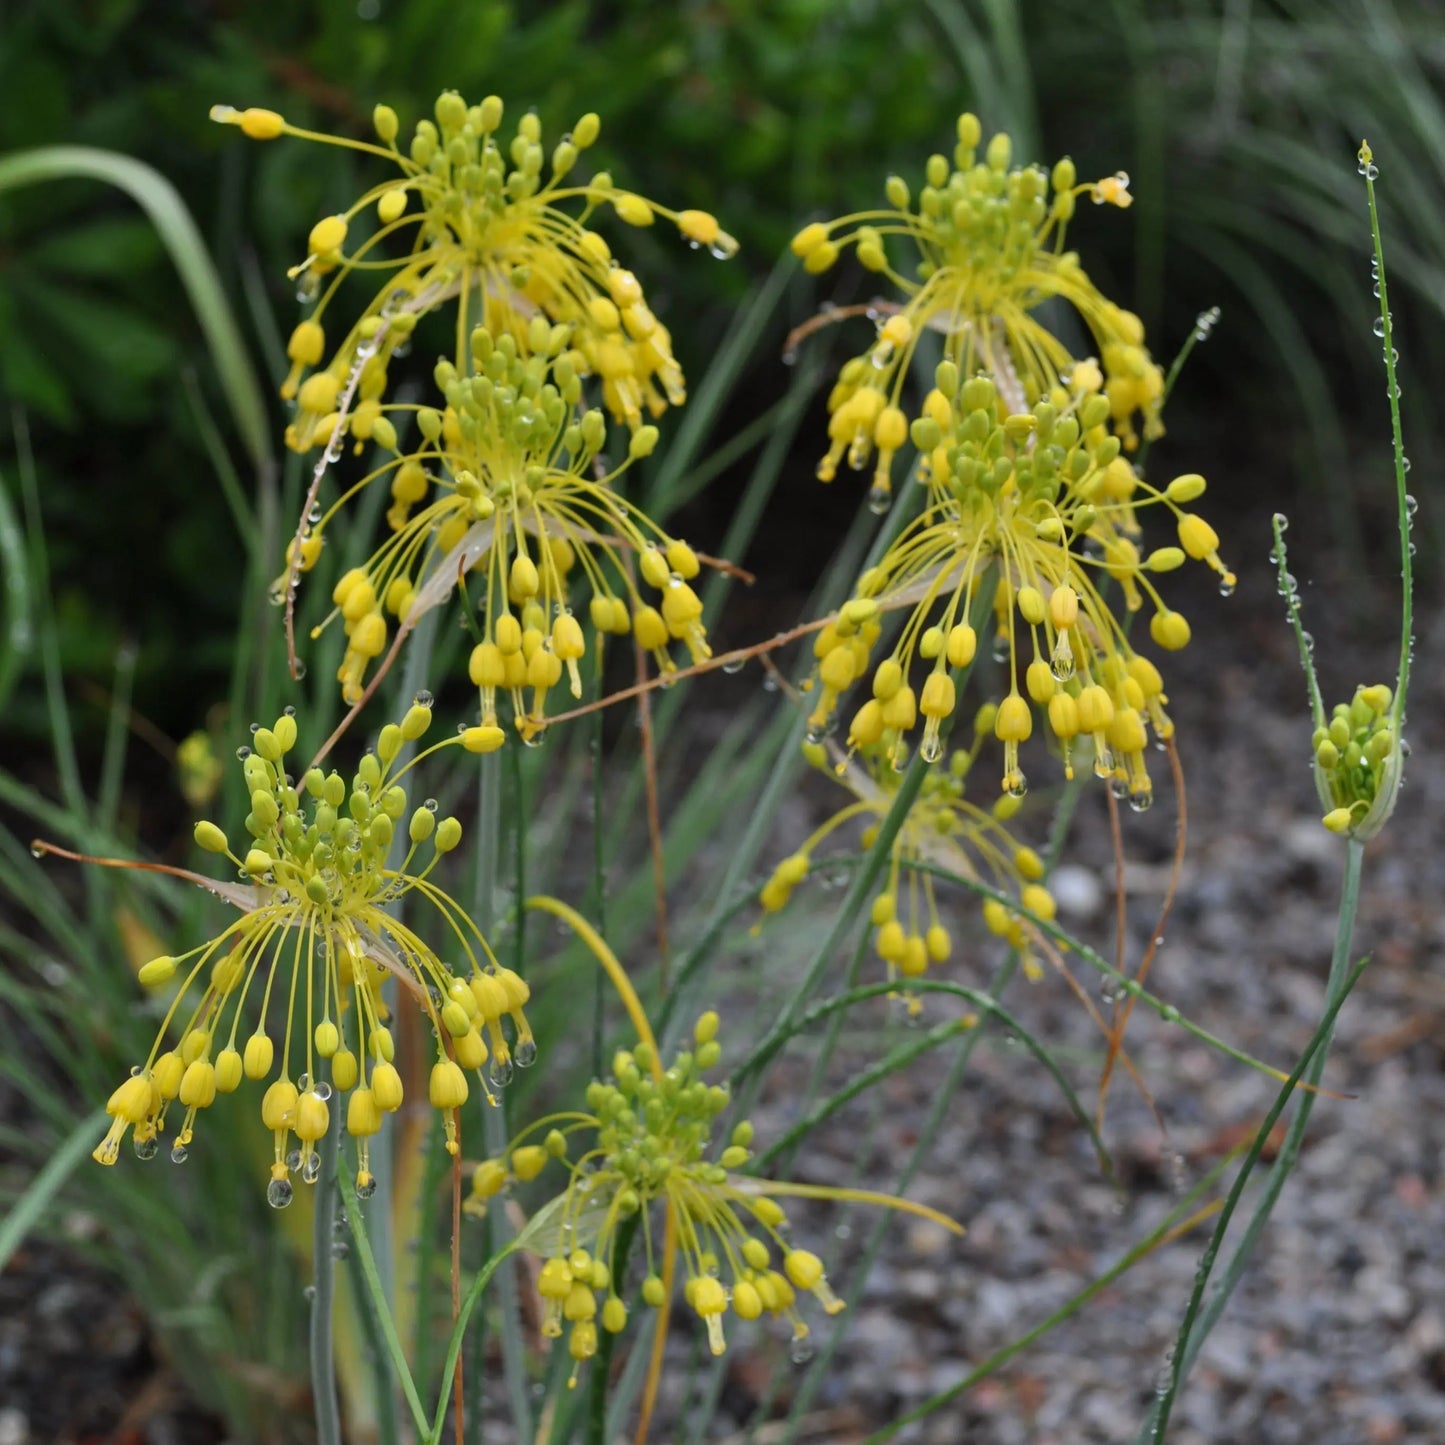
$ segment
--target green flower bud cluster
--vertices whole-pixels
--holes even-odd
[[[1327,810],[1322,822],[1333,832],[1367,840],[1379,831],[1393,810],[1402,770],[1403,753],[1397,731],[1399,719],[1392,712],[1393,692],[1385,683],[1358,687],[1351,701],[1334,706],[1328,725],[1315,730],[1312,740],[1317,786]]]
[[[684,1298],[705,1323],[714,1354],[724,1352],[723,1316],[729,1308],[744,1321],[768,1313],[788,1317],[798,1340],[808,1332],[795,1307],[798,1290],[811,1290],[831,1314],[844,1306],[830,1291],[818,1256],[790,1246],[782,1236],[788,1220],[763,1183],[734,1176],[752,1158],[753,1126],[746,1120],[733,1126],[725,1146],[709,1159],[715,1122],[730,1103],[730,1091],[703,1078],[721,1062],[717,1013],[702,1014],[694,1030],[693,1048],[679,1053],[664,1072],[650,1040],[614,1055],[612,1079],[588,1085],[586,1114],[566,1113],[539,1120],[515,1139],[505,1158],[486,1160],[475,1170],[468,1209],[476,1213],[511,1183],[534,1180],[552,1160],[560,1161],[573,1176],[561,1198],[539,1213],[527,1233],[547,1255],[538,1279],[544,1306],[543,1333],[556,1338],[570,1324],[569,1349],[578,1366],[597,1352],[597,1325],[614,1334],[625,1328],[629,1312],[622,1297],[617,1246],[619,1224],[642,1217],[648,1264],[640,1295],[649,1307],[663,1307],[671,1262],[654,1257],[655,1226],[647,1217],[651,1205],[662,1202],[684,1259]],[[540,1133],[541,1144],[520,1141]],[[774,1250],[780,1254],[781,1270],[773,1266]]]

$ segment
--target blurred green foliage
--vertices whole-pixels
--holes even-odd
[[[1354,537],[1389,491],[1356,145],[1368,133],[1381,162],[1386,231],[1394,239],[1405,391],[1445,361],[1445,231],[1437,216],[1445,145],[1445,36],[1423,1],[1327,0],[1018,3],[1014,0],[696,0],[680,5],[411,0],[167,7],[165,18],[137,0],[10,4],[0,54],[0,152],[65,141],[109,147],[145,159],[174,181],[206,235],[269,382],[295,305],[284,278],[312,221],[346,203],[364,182],[354,155],[295,142],[256,145],[205,120],[211,103],[269,106],[318,129],[367,135],[373,102],[386,98],[410,125],[445,87],[535,107],[554,136],[591,108],[605,121],[596,163],[665,203],[714,209],[744,245],[736,262],[712,264],[659,232],[626,236],[688,374],[699,378],[731,311],[805,218],[869,206],[891,168],[914,177],[965,106],[1015,135],[1017,153],[1044,161],[1070,151],[1084,176],[1129,169],[1137,202],[1127,216],[1085,211],[1071,237],[1104,287],[1143,315],[1157,354],[1170,357],[1200,310],[1218,303],[1225,317],[1171,407],[1170,425],[1197,450],[1221,500],[1259,495],[1239,461],[1266,472],[1282,506],[1300,490],[1324,500],[1338,539]],[[160,678],[219,676],[245,564],[206,449],[196,397],[222,411],[196,325],[161,247],[124,197],[71,181],[0,197],[0,475],[13,487],[18,414],[28,419],[66,630],[67,668],[99,677],[121,636],[145,638],[137,696],[177,732],[197,722],[211,698],[159,703]],[[782,391],[781,319],[759,351],[743,398],[755,416]],[[822,287],[799,280],[791,302],[794,323],[827,294],[867,295],[867,278],[846,274]],[[811,513],[811,445],[778,505]],[[858,323],[811,344],[856,349]],[[1432,444],[1417,411],[1414,446]]]

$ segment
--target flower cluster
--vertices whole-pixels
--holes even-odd
[[[891,846],[887,873],[870,909],[876,950],[890,977],[916,978],[950,958],[955,941],[939,915],[931,866],[1017,896],[1022,906],[1038,917],[1053,918],[1056,904],[1043,882],[1044,864],[1036,852],[1015,839],[1005,824],[1019,804],[1005,795],[986,810],[965,796],[966,780],[984,738],[991,730],[996,709],[988,703],[976,715],[971,747],[952,751],[947,768],[929,771]],[[864,849],[872,848],[879,826],[891,810],[902,778],[884,747],[875,741],[845,761],[837,762],[820,742],[805,746],[809,761],[852,793],[854,800],[836,812],[775,868],[758,896],[765,915],[786,907],[795,888],[816,868],[828,866],[813,856],[822,843],[850,822],[865,822],[860,841]],[[981,908],[986,927],[1018,948],[1027,976],[1038,977],[1041,971],[1033,950],[1037,932],[1023,916],[991,897]]]
[[[282,394],[297,399],[298,415],[286,434],[289,446],[302,451],[327,442],[338,396],[358,367],[360,400],[377,400],[386,390],[389,359],[408,344],[418,317],[452,301],[458,308],[457,335],[464,339],[475,320],[523,345],[534,315],[570,326],[586,373],[600,379],[605,405],[631,428],[685,399],[685,383],[667,332],[647,305],[635,276],[616,262],[607,241],[588,224],[602,205],[629,226],[651,226],[659,215],[673,222],[687,242],[727,257],[737,246],[708,212],[672,209],[615,186],[605,171],[579,183],[570,179],[581,156],[599,138],[600,120],[589,112],[545,154],[537,115],[523,114],[505,146],[500,133],[505,106],[495,95],[473,106],[450,90],[437,99],[434,119],[419,119],[405,152],[399,147],[400,121],[391,106],[377,105],[372,117],[379,144],[303,130],[272,111],[215,106],[211,117],[262,141],[288,135],[347,148],[388,161],[399,173],[365,191],[346,211],[320,219],[310,232],[307,257],[293,272],[316,305],[289,340],[291,366]],[[355,273],[384,279],[358,320],[351,325],[325,365],[327,313],[343,279]],[[353,231],[375,208],[376,226],[347,250]]]
[[[546,1256],[538,1281],[544,1304],[543,1333],[556,1338],[569,1325],[569,1350],[579,1365],[597,1353],[598,1329],[620,1333],[628,1321],[619,1237],[640,1228],[647,1262],[640,1298],[656,1310],[668,1299],[663,1277],[671,1271],[655,1233],[652,1206],[660,1201],[682,1256],[685,1300],[704,1323],[714,1355],[725,1350],[724,1318],[729,1310],[744,1322],[768,1314],[789,1320],[795,1342],[805,1338],[809,1328],[796,1307],[798,1292],[811,1292],[830,1315],[845,1308],[831,1290],[818,1255],[787,1242],[787,1218],[773,1193],[868,1199],[907,1208],[906,1202],[850,1191],[776,1183],[737,1174],[751,1159],[752,1124],[739,1121],[715,1159],[709,1157],[714,1123],[730,1102],[729,1091],[703,1078],[721,1062],[717,1014],[709,1011],[694,1027],[694,1049],[679,1053],[664,1072],[650,1040],[614,1055],[612,1080],[589,1085],[585,1110],[541,1118],[514,1139],[505,1157],[483,1161],[474,1172],[470,1208],[480,1209],[512,1182],[534,1180],[553,1159],[571,1174],[563,1195],[534,1218],[525,1235],[530,1246]],[[914,1211],[943,1218],[917,1205]]]
[[[854,714],[847,737],[851,748],[879,746],[900,766],[904,741],[923,717],[919,751],[931,763],[942,753],[941,726],[958,705],[954,673],[971,665],[979,642],[973,619],[990,608],[996,621],[998,656],[1008,663],[1008,689],[994,716],[994,733],[1004,746],[1003,791],[1018,798],[1027,790],[1018,748],[1032,733],[1036,708],[1060,748],[1069,777],[1076,743],[1091,740],[1095,771],[1137,810],[1149,807],[1153,791],[1144,755],[1151,729],[1160,740],[1172,735],[1162,677],[1154,663],[1133,649],[1123,618],[1150,603],[1150,638],[1168,652],[1190,641],[1188,621],[1166,605],[1151,579],[1197,558],[1220,574],[1222,592],[1233,591],[1234,577],[1219,558],[1217,534],[1201,516],[1184,509],[1206,490],[1202,476],[1186,474],[1157,490],[1122,456],[1098,366],[1082,362],[1024,413],[1010,410],[996,382],[983,375],[961,382],[956,364],[944,361],[912,431],[928,502],[859,581],[855,595],[817,639],[819,693],[809,723],[814,742],[834,728],[839,697],[868,671],[884,611],[906,607],[908,616],[887,656],[872,667],[871,695]],[[1167,511],[1175,525],[1177,543],[1141,552],[1141,513],[1150,506]],[[929,670],[917,694],[909,679],[916,659]],[[1124,605],[1111,600],[1111,583]]]
[[[1322,821],[1331,831],[1367,839],[1374,836],[1391,811],[1400,776],[1402,751],[1397,738],[1398,720],[1392,711],[1393,691],[1387,684],[1358,687],[1350,703],[1335,705],[1328,725],[1316,729],[1312,739],[1317,781],[1322,799],[1329,809]]]
[[[582,406],[584,362],[569,327],[533,317],[520,349],[512,334],[475,327],[468,340],[469,375],[444,358],[434,372],[443,408],[364,401],[342,424],[352,437],[375,444],[384,459],[319,517],[310,538],[318,546],[335,517],[369,485],[389,484],[391,534],[366,563],[346,573],[334,587],[335,610],[322,626],[340,618],[349,642],[338,673],[348,703],[360,697],[366,669],[386,646],[389,619],[404,624],[420,605],[419,592],[433,576],[447,588],[475,573],[482,622],[469,673],[480,691],[481,721],[492,746],[500,746],[505,735],[497,719],[497,694],[508,693],[517,730],[530,741],[545,727],[545,696],[567,673],[572,696],[580,698],[583,631],[570,606],[578,573],[596,634],[634,635],[665,672],[674,668],[666,647],[680,640],[695,661],[711,655],[701,620],[702,604],[688,582],[700,572],[698,558],[685,543],[667,535],[614,487],[635,459],[651,454],[659,433],[651,424],[633,431],[621,462],[609,468],[601,457],[609,429],[602,410]],[[644,584],[659,594],[657,606],[642,595],[625,558],[634,558]],[[416,446],[404,451],[398,441],[401,423],[415,424]]]
[[[668,218],[692,245],[730,256],[737,245],[706,211],[675,211],[615,186],[605,172],[573,183],[580,156],[599,136],[599,120],[589,113],[553,148],[548,172],[536,115],[523,115],[507,145],[500,136],[504,105],[495,95],[474,106],[446,91],[402,152],[396,112],[378,105],[373,118],[379,144],[305,132],[271,111],[216,107],[212,117],[263,141],[289,134],[382,157],[401,171],[314,227],[298,275],[316,305],[288,342],[291,367],[281,392],[296,403],[286,442],[298,452],[324,447],[322,468],[339,457],[344,441],[377,447],[381,462],[326,510],[315,505],[293,539],[271,597],[279,603],[320,558],[328,524],[367,487],[383,479],[391,486],[390,535],[366,564],[345,573],[332,593],[348,642],[337,674],[348,705],[362,700],[366,675],[396,629],[403,633],[478,568],[484,621],[470,666],[490,747],[503,744],[496,693],[509,693],[515,727],[530,742],[545,728],[545,697],[566,670],[574,696],[580,696],[584,635],[569,606],[574,569],[584,581],[589,613],[598,635],[632,633],[667,672],[669,643],[680,640],[696,661],[708,655],[699,599],[687,583],[699,572],[698,557],[613,489],[623,471],[657,446],[658,430],[644,420],[686,400],[683,375],[635,274],[618,263],[591,221],[602,206],[633,227]],[[388,367],[409,346],[420,317],[447,306],[454,312],[455,352],[435,365],[436,405],[387,403]],[[351,274],[384,279],[328,360],[326,328],[341,281]],[[602,454],[608,431],[603,408],[631,432],[623,459],[611,467]],[[661,598],[644,600],[624,554]],[[598,383],[600,408],[583,401],[589,379]],[[374,207],[376,225],[354,239]]]
[[[1079,196],[1122,207],[1130,204],[1127,174],[1080,185],[1072,161],[1063,158],[1051,171],[1011,165],[1011,142],[1004,133],[993,136],[980,156],[981,127],[975,115],[959,116],[953,163],[940,153],[930,157],[915,206],[908,183],[893,175],[886,184],[887,208],[808,225],[791,242],[809,272],[824,273],[850,245],[864,268],[886,277],[905,297],[901,304],[875,303],[879,332],[871,348],[845,364],[829,399],[829,449],[816,468],[820,480],[831,481],[843,456],[857,470],[876,454],[870,504],[880,511],[888,505],[893,457],[908,438],[908,419],[900,405],[902,386],[922,333],[941,332],[945,357],[965,379],[981,372],[993,378],[1010,413],[1023,413],[1049,395],[1073,362],[1063,343],[1032,313],[1055,297],[1070,304],[1086,324],[1099,353],[1107,420],[1126,448],[1138,445],[1137,415],[1146,438],[1162,433],[1163,374],[1146,349],[1140,318],[1104,298],[1063,240]],[[913,251],[906,262],[888,253],[891,237],[901,238]]]
[[[537,1051],[523,1011],[530,988],[516,973],[498,966],[485,940],[460,907],[429,878],[441,857],[458,847],[463,831],[455,817],[438,820],[433,799],[411,811],[396,761],[406,745],[423,738],[431,723],[430,697],[420,695],[399,723],[387,725],[351,780],[313,767],[297,783],[285,768],[298,731],[291,708],[238,751],[250,800],[243,851],[235,851],[219,826],[204,820],[194,828],[197,845],[234,863],[247,887],[196,879],[241,909],[241,915],[213,938],[181,955],[155,957],[140,969],[141,984],[162,991],[179,975],[150,1054],[113,1093],[106,1107],[113,1123],[93,1157],[112,1165],[128,1130],[140,1158],[154,1157],[171,1109],[183,1110],[170,1156],[184,1161],[199,1113],[246,1080],[271,1080],[260,1107],[275,1146],[267,1197],[276,1208],[291,1202],[291,1173],[313,1183],[320,1169],[316,1144],[330,1129],[332,1088],[348,1096],[346,1123],[359,1148],[358,1192],[367,1196],[375,1186],[368,1167],[368,1141],[404,1100],[381,985],[392,977],[428,1019],[435,1041],[429,1100],[443,1114],[449,1150],[458,1150],[456,1112],[470,1095],[466,1075],[489,1062],[489,1084],[504,1086],[516,1064],[531,1064]],[[466,965],[456,970],[387,906],[405,897],[432,910]],[[515,1041],[509,1046],[500,1021],[510,1017]],[[447,740],[476,750],[473,736]]]

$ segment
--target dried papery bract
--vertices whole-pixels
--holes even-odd
[[[298,729],[290,709],[238,751],[250,799],[245,843],[235,850],[219,826],[204,820],[194,828],[198,846],[235,864],[239,884],[180,873],[238,907],[241,915],[214,937],[180,955],[155,957],[139,970],[140,983],[170,997],[150,1053],[106,1104],[112,1124],[94,1157],[113,1165],[128,1131],[138,1157],[151,1158],[176,1111],[171,1159],[184,1161],[201,1112],[246,1081],[269,1082],[259,1108],[274,1145],[267,1198],[279,1208],[292,1201],[292,1175],[313,1183],[319,1171],[318,1141],[333,1127],[333,1089],[346,1101],[345,1126],[358,1145],[357,1191],[366,1197],[375,1186],[368,1164],[369,1140],[404,1101],[382,985],[390,977],[400,983],[399,1007],[422,1010],[434,1044],[429,1100],[443,1115],[448,1149],[457,1151],[457,1111],[470,1097],[466,1073],[476,1073],[486,1098],[537,1055],[524,1010],[531,991],[523,978],[499,965],[476,925],[431,877],[440,859],[461,843],[462,827],[452,816],[438,820],[433,799],[412,810],[397,761],[405,745],[421,740],[431,725],[430,699],[421,695],[398,724],[387,725],[350,780],[314,767],[297,781],[285,769]],[[438,932],[454,964],[388,907],[402,897]],[[476,752],[474,729],[426,750],[455,744]]]

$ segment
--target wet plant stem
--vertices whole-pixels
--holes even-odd
[[[313,1272],[309,1345],[312,1392],[317,1445],[341,1445],[342,1440],[334,1356],[333,1324],[335,1289],[334,1235],[340,1124],[328,1129],[320,1142],[321,1167],[314,1189],[313,1242]]]
[[[1174,1402],[1204,1341],[1223,1312],[1284,1185],[1296,1163],[1316,1095],[1305,1091],[1254,1213],[1207,1308],[1201,1311],[1203,1296],[1228,1227],[1250,1175],[1274,1127],[1302,1078],[1316,1089],[1320,1083],[1337,1016],[1365,964],[1350,967],[1350,950],[1358,903],[1364,843],[1352,837],[1347,844],[1336,937],[1327,988],[1325,1014],[1302,1057],[1260,1127],[1227,1198],[1196,1275],[1195,1284],[1173,1350],[1168,1384],[1139,1437],[1150,1445],[1163,1445]]]
[[[615,1334],[604,1328],[599,1333],[597,1353],[590,1366],[591,1372],[587,1445],[606,1445],[607,1405]],[[611,1265],[615,1279],[624,1274],[631,1247],[639,1225],[640,1215],[635,1214],[621,1223],[617,1230]]]

